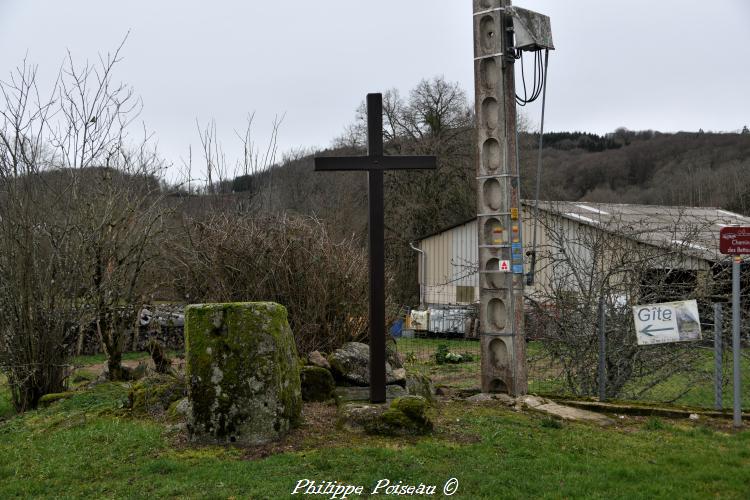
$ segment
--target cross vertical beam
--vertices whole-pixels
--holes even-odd
[[[370,401],[374,403],[386,402],[385,343],[385,310],[384,227],[384,207],[383,170],[370,170],[368,174],[369,180],[368,206],[369,210],[369,277],[370,287],[369,298],[370,366]],[[383,157],[382,123],[382,94],[367,94],[368,136],[368,157]]]
[[[436,169],[436,156],[383,156],[382,94],[367,94],[368,150],[368,155],[356,157],[315,157],[315,171],[333,171],[352,170],[368,172],[369,248],[369,322],[370,354],[369,365],[370,387],[370,401],[374,403],[386,402],[386,366],[385,289],[384,239],[384,170],[395,169]]]

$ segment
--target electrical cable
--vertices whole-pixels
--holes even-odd
[[[532,85],[530,95],[527,87],[523,55],[522,50],[517,50],[514,58],[520,60],[522,85],[523,89],[523,98],[516,93],[516,101],[518,105],[523,106],[538,99],[543,90],[542,88],[546,77],[546,62],[548,54],[548,49],[545,49],[545,58],[543,62],[540,50],[535,51],[534,57]]]
[[[532,247],[529,252],[531,259],[529,271],[526,277],[526,284],[530,286],[534,284],[534,278],[536,262],[537,231],[538,225],[538,209],[540,192],[542,161],[545,110],[546,104],[546,88],[548,69],[548,56],[549,50],[545,49],[543,76],[542,81],[542,104],[539,140],[537,170],[537,176],[535,190],[534,215],[534,223],[532,235]]]

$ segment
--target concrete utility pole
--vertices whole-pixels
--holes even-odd
[[[537,50],[554,48],[552,44],[549,18],[523,9],[512,8],[510,0],[473,0],[474,54],[477,131],[477,177],[480,296],[481,374],[483,392],[505,392],[515,396],[527,393],[527,374],[524,329],[524,281],[519,174],[516,162],[516,100],[514,66],[516,49]]]

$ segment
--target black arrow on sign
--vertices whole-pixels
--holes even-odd
[[[652,332],[666,331],[670,331],[675,329],[673,327],[663,328],[651,328],[654,326],[650,324],[644,328],[639,332],[641,333],[648,336],[653,336]]]

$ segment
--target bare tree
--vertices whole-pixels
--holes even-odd
[[[67,257],[79,250],[79,244],[65,223],[66,192],[72,187],[69,179],[52,179],[47,175],[56,159],[45,138],[54,112],[53,100],[41,97],[36,80],[37,69],[24,61],[0,87],[2,97],[0,131],[0,369],[7,375],[15,408],[20,412],[35,407],[43,394],[62,390],[65,386],[65,353],[63,346],[67,327],[74,321],[73,308],[76,298],[76,273]]]
[[[526,296],[533,307],[528,324],[529,333],[539,340],[540,352],[531,358],[532,372],[553,368],[565,391],[578,395],[595,395],[598,387],[598,360],[599,306],[606,310],[606,397],[640,398],[664,381],[677,374],[685,381],[670,397],[674,400],[691,388],[690,381],[705,375],[696,344],[637,346],[632,324],[632,305],[697,298],[706,305],[710,292],[704,285],[711,275],[711,269],[701,269],[690,255],[696,236],[711,223],[687,222],[683,214],[673,214],[675,219],[657,228],[646,221],[625,221],[618,218],[597,222],[596,227],[548,215],[543,210],[539,215],[546,234],[546,244],[538,249],[540,263],[535,291]],[[667,244],[651,239],[654,234],[666,235]]]
[[[247,213],[266,212],[278,209],[278,196],[284,189],[274,189],[273,179],[277,162],[278,148],[277,139],[283,116],[273,119],[269,141],[263,146],[257,143],[253,131],[255,113],[247,115],[245,129],[241,132],[234,130],[242,149],[241,153],[233,159],[221,142],[216,122],[212,119],[203,127],[196,121],[202,153],[195,165],[191,148],[187,162],[183,161],[183,179],[180,184],[188,186],[188,191],[213,195],[194,199],[191,203],[191,211],[205,212],[209,210],[232,210]]]
[[[34,407],[42,394],[63,388],[65,380],[64,363],[71,326],[95,322],[108,358],[110,378],[124,377],[120,362],[125,330],[132,325],[136,300],[143,291],[143,271],[152,254],[150,245],[161,223],[160,188],[157,176],[162,163],[148,146],[148,136],[133,141],[126,132],[142,106],[130,87],[114,81],[113,71],[120,58],[121,44],[113,53],[100,57],[97,64],[76,65],[69,53],[48,98],[41,98],[36,79],[36,68],[25,63],[12,74],[9,81],[0,83],[2,123],[0,131],[0,201],[3,205],[0,228],[4,234],[0,259],[0,368],[8,374],[18,411]]]

